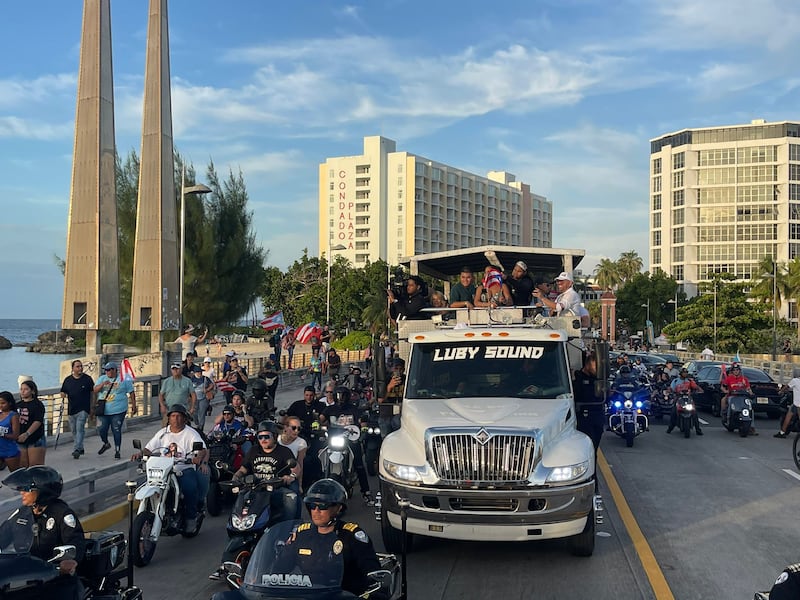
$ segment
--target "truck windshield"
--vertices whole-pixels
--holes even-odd
[[[571,393],[570,382],[565,351],[562,343],[545,341],[490,341],[484,342],[476,340],[473,344],[450,343],[414,344],[410,368],[406,381],[405,398],[446,398],[470,396],[491,397],[551,398]]]

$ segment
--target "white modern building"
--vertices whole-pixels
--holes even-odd
[[[501,171],[491,171],[484,177],[396,149],[396,142],[380,136],[364,137],[362,155],[329,158],[319,166],[319,253],[329,255],[328,249],[345,248],[334,251],[347,258],[357,267],[382,258],[390,264],[399,264],[401,257],[492,244],[538,247],[552,247],[552,203],[543,197],[532,193],[529,185],[516,181],[515,175]]]
[[[714,273],[723,272],[734,274],[738,280],[746,281],[756,277],[760,260],[769,255],[784,264],[800,255],[800,123],[754,120],[750,124],[681,130],[651,140],[650,171],[650,270],[660,269],[676,278],[689,296],[696,294],[699,283],[710,280]],[[796,302],[791,302],[781,310],[785,317],[796,318]]]

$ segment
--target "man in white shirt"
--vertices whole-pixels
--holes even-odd
[[[573,278],[571,274],[563,271],[556,279],[556,284],[559,294],[554,301],[546,297],[542,291],[538,288],[534,289],[534,296],[541,300],[542,305],[550,309],[550,312],[556,316],[579,316],[581,308],[581,300],[579,294],[574,290],[573,283]]]
[[[774,437],[783,439],[787,437],[788,433],[787,433],[792,420],[793,416],[798,415],[800,410],[800,378],[794,376],[786,385],[792,392],[793,402],[786,415],[779,431]]]

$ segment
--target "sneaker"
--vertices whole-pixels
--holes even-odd
[[[207,576],[211,580],[220,580],[222,575],[221,571],[222,570],[218,569]]]
[[[788,434],[782,431],[780,431],[773,436],[773,437],[777,438],[784,439],[788,437]]]
[[[673,429],[673,427],[668,427],[666,431],[667,434],[671,434],[671,433]]]
[[[111,448],[111,444],[107,442],[105,442],[102,446],[98,452],[98,455],[102,455],[105,452]]]
[[[697,430],[696,433],[697,436],[701,436],[704,435],[703,431],[701,430]]]
[[[371,493],[368,491],[364,492],[362,492],[362,497],[363,501],[367,504],[371,504],[372,500]]]
[[[76,450],[72,452],[72,455],[74,459],[79,459],[81,454],[80,453],[78,450]]]
[[[83,449],[82,447],[79,451],[80,455],[84,455],[85,453],[84,447]]]
[[[121,455],[119,450],[115,451],[114,459],[118,459],[117,460],[121,459]]]

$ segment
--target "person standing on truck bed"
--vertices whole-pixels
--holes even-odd
[[[422,309],[428,307],[428,297],[424,294],[425,282],[420,276],[411,276],[406,282],[406,288],[405,293],[398,298],[392,289],[387,292],[389,304],[388,312],[391,319],[396,322],[398,317],[402,315],[407,319],[421,319],[430,318],[430,314],[421,313]]]
[[[514,306],[530,306],[534,287],[534,282],[528,274],[528,268],[526,263],[522,261],[517,261],[514,266],[510,275],[505,280],[510,290]]]
[[[470,267],[464,266],[461,270],[459,277],[459,282],[454,285],[451,289],[450,296],[450,308],[474,308],[473,300],[475,295],[476,289],[473,272],[471,271]]]
[[[571,274],[563,271],[556,279],[556,284],[559,294],[555,301],[549,299],[538,289],[534,291],[535,297],[541,300],[541,303],[549,309],[552,315],[559,316],[577,316],[580,314],[581,298],[573,286],[573,278]]]

